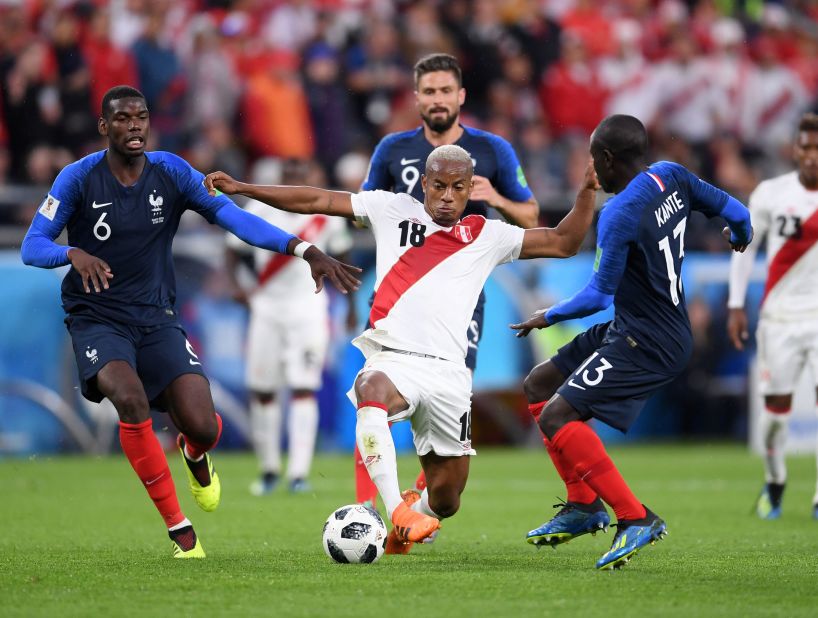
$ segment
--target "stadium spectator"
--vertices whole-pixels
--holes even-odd
[[[130,52],[119,43],[114,43],[111,37],[111,21],[110,10],[104,6],[97,6],[92,12],[87,34],[84,40],[83,49],[83,54],[87,62],[90,74],[91,102],[92,111],[98,109],[101,104],[104,93],[114,86],[121,84],[131,84],[137,82],[135,62]]]

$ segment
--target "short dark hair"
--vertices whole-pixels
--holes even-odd
[[[620,159],[633,160],[644,157],[647,153],[648,143],[647,131],[641,121],[633,116],[618,114],[603,119],[594,131],[593,138],[601,147],[609,150]]]
[[[136,98],[145,100],[144,96],[140,91],[133,87],[126,85],[118,85],[108,90],[103,96],[101,106],[101,116],[106,119],[109,118],[111,101],[126,98]]]
[[[462,86],[462,71],[456,58],[450,54],[442,53],[434,53],[425,56],[418,60],[414,67],[414,71],[415,87],[419,82],[420,78],[424,75],[431,72],[446,71],[454,74],[458,82],[458,86]]]
[[[802,116],[800,121],[798,127],[799,132],[818,132],[818,114],[807,112]]]

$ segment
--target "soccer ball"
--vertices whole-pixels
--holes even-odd
[[[370,507],[356,504],[339,507],[327,519],[324,525],[322,542],[325,553],[333,560],[340,563],[374,563],[383,555],[387,536],[386,526],[376,510]]]

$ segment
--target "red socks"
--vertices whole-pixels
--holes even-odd
[[[361,503],[369,502],[374,505],[376,501],[378,494],[377,488],[371,479],[358,448],[356,444],[354,453],[356,494],[356,502]]]
[[[640,519],[646,516],[645,508],[631,491],[606,452],[602,442],[593,430],[585,422],[573,421],[563,426],[556,434],[550,443],[564,462],[573,469],[580,481],[585,483],[612,507],[619,521]]]
[[[207,452],[216,446],[220,438],[222,431],[222,420],[219,414],[217,412],[215,415],[218,429],[216,438],[210,445],[204,445],[191,441],[188,436],[184,436],[186,449],[190,459],[195,461],[199,459]]]
[[[165,522],[168,528],[181,523],[185,518],[181,511],[175,491],[175,487],[164,452],[152,429],[151,419],[138,424],[128,424],[120,422],[120,441],[122,449]]]
[[[564,482],[566,487],[567,493],[566,501],[582,504],[589,504],[596,500],[597,496],[596,492],[579,478],[573,468],[560,454],[547,437],[543,435],[543,442],[559,475]],[[535,421],[537,422],[547,402],[546,401],[533,404],[529,404],[528,409]]]

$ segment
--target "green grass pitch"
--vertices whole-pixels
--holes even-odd
[[[323,522],[330,512],[353,498],[351,456],[322,454],[315,462],[312,493],[291,496],[283,489],[267,498],[252,498],[246,490],[255,473],[254,459],[246,454],[216,453],[215,462],[223,483],[222,506],[214,513],[199,512],[189,495],[178,455],[169,455],[184,509],[195,524],[209,557],[203,561],[174,561],[160,519],[123,457],[0,460],[0,616],[342,616],[359,617],[512,616],[663,616],[815,616],[818,611],[818,521],[811,520],[810,505],[815,479],[815,461],[809,457],[792,458],[783,519],[773,522],[759,521],[749,513],[761,480],[761,462],[739,445],[637,446],[611,449],[611,453],[638,496],[667,521],[670,535],[654,547],[648,546],[619,572],[596,572],[594,562],[609,546],[614,532],[581,538],[555,549],[530,547],[523,540],[526,532],[551,517],[561,487],[544,451],[483,449],[474,459],[460,513],[444,523],[442,534],[433,545],[416,546],[409,556],[385,556],[375,565],[341,565],[330,562],[319,545]],[[407,487],[418,469],[414,457],[400,458],[401,477]]]

